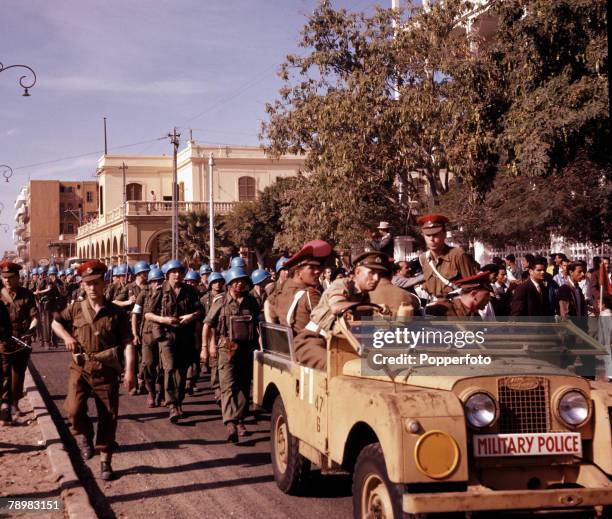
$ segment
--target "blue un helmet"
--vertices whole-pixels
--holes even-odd
[[[199,274],[202,276],[203,275],[210,274],[213,272],[211,267],[207,264],[202,264],[199,270]]]
[[[67,276],[73,275],[74,274],[74,270],[70,267],[64,270],[64,274]]]
[[[228,270],[225,279],[228,286],[234,281],[238,279],[245,279],[250,282],[250,277],[243,268],[239,267],[235,267]]]
[[[162,271],[165,266],[165,275],[166,275],[172,270],[178,269],[182,272],[184,272],[185,268],[181,261],[177,259],[172,259],[167,262],[166,262],[162,268]]]
[[[31,275],[38,275],[38,267],[33,267],[31,271]]]
[[[251,276],[251,280],[254,285],[257,285],[265,281],[270,278],[270,274],[264,269],[257,269],[252,272]]]
[[[37,270],[39,270],[39,274],[46,274],[48,269],[47,268],[46,266],[42,266]]]
[[[284,267],[285,269],[285,265],[289,259],[289,258],[283,256],[277,260],[275,268],[276,273],[279,273]]]
[[[194,270],[189,270],[185,276],[184,280],[187,281],[193,281],[197,283],[201,282],[200,281],[200,274]]]
[[[56,266],[54,265],[53,265],[48,269],[47,274],[50,275],[58,275],[58,270]]]
[[[154,267],[149,270],[148,274],[147,279],[148,282],[155,281],[162,281],[164,278],[164,274],[160,268]]]
[[[129,270],[128,265],[124,264],[121,264],[116,267],[116,271],[114,268],[113,271],[113,276],[125,276],[128,274]]]
[[[230,262],[230,269],[235,268],[243,268],[243,270],[246,266],[246,264],[243,258],[239,256],[235,257],[233,257]]]
[[[137,275],[143,272],[149,272],[150,268],[149,264],[145,261],[138,261],[134,266],[134,274]]]
[[[208,279],[208,283],[209,287],[212,283],[219,281],[225,283],[225,279],[223,275],[221,273],[217,272],[212,272],[209,277]]]

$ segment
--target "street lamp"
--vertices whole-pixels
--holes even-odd
[[[19,64],[7,66],[5,67],[0,61],[0,72],[13,68],[22,68],[26,69],[31,73],[32,77],[31,82],[24,83],[24,81],[29,76],[23,75],[19,78],[19,82],[22,88],[24,88],[24,92],[22,95],[25,97],[30,97],[29,90],[35,85],[36,81],[36,75],[33,69],[26,65],[21,65]]]
[[[2,175],[5,179],[6,182],[9,182],[9,178],[13,175],[13,171],[11,167],[7,165],[0,165],[0,171],[2,171]]]
[[[4,229],[4,232],[7,233],[9,229],[9,226],[7,224],[1,223],[0,224],[0,228]]]

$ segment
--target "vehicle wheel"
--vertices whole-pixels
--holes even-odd
[[[353,495],[353,510],[355,519],[397,519],[402,518],[402,493],[399,485],[393,484],[389,480],[382,450],[379,442],[367,446],[361,451],[356,461],[353,477],[352,491]]]
[[[278,487],[285,493],[290,494],[296,493],[304,481],[310,470],[310,461],[299,454],[299,441],[289,433],[287,418],[281,396],[277,396],[273,406],[271,418],[271,454],[274,477]]]

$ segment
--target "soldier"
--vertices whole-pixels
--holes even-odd
[[[348,307],[354,303],[370,303],[369,293],[375,289],[379,281],[381,273],[391,272],[390,257],[383,252],[370,251],[358,255],[354,260],[354,277],[337,279],[323,294],[317,306],[313,310],[306,326],[296,337],[294,343],[295,355],[298,362],[317,369],[324,370],[327,362],[326,340],[338,316]]]
[[[65,282],[66,290],[66,294],[67,304],[70,304],[76,300],[78,296],[80,285],[75,278],[75,273],[73,268],[65,268],[66,278],[66,284]]]
[[[256,298],[259,305],[262,309],[267,298],[269,294],[265,288],[271,284],[271,277],[269,273],[264,269],[255,269],[251,274],[251,280],[253,287],[251,294]]]
[[[432,299],[443,298],[451,292],[458,289],[454,281],[476,274],[477,270],[473,260],[459,247],[450,247],[445,243],[446,233],[446,224],[450,221],[445,216],[437,214],[431,214],[420,217],[417,221],[422,230],[428,251],[420,256],[419,260],[423,270],[424,280],[424,287]]]
[[[208,279],[212,272],[212,268],[207,264],[202,264],[199,270],[200,278],[200,283],[198,286],[198,291],[201,297],[205,295],[208,290]]]
[[[202,349],[200,358],[203,363],[208,362],[211,376],[210,384],[214,394],[214,399],[217,404],[221,406],[221,394],[219,382],[218,361],[218,355],[210,356],[211,344],[213,348],[216,343],[216,337],[215,330],[210,328],[210,324],[204,323],[202,331]],[[215,302],[223,297],[225,280],[221,274],[217,272],[212,272],[209,277],[208,282],[209,291],[200,299],[204,309],[204,316],[208,315],[209,312]]]
[[[8,363],[8,358],[5,353],[11,348],[12,326],[9,313],[5,305],[0,304],[0,369],[0,388],[3,388],[0,398],[0,425],[8,425],[11,421],[11,404],[9,398],[4,396],[4,387],[8,382],[4,380],[4,373],[10,370]]]
[[[285,265],[289,258],[284,256],[277,260],[275,267],[276,280],[268,285],[268,297],[264,304],[264,314],[267,322],[274,322],[273,316],[270,313],[272,306],[274,306],[276,297],[280,293],[280,289],[288,277],[288,269]]]
[[[238,438],[248,434],[244,421],[248,411],[252,372],[253,352],[258,346],[257,327],[260,310],[256,300],[249,292],[250,278],[242,268],[231,268],[227,277],[227,291],[224,297],[214,302],[204,321],[210,328],[215,328],[218,339],[218,359],[223,421],[227,428],[229,442],[236,443]],[[213,343],[210,354],[212,358],[217,355],[217,349]]]
[[[141,318],[147,313],[151,311],[157,293],[161,288],[165,276],[160,269],[154,267],[149,270],[147,278],[148,284],[138,295],[132,313],[131,321],[133,334],[136,341],[140,342],[142,355],[141,374],[147,394],[147,406],[152,408],[160,405],[164,395],[163,382],[163,371],[160,365],[160,354],[158,340],[153,335],[154,322]]]
[[[1,298],[9,313],[12,326],[13,334],[28,345],[32,343],[32,338],[36,331],[38,314],[35,297],[31,291],[19,285],[19,272],[22,266],[9,262],[2,262],[0,266],[0,270],[2,277],[3,287],[1,291]],[[24,395],[24,380],[31,349],[26,347],[20,348],[16,346],[5,352],[2,365],[4,373],[4,384],[1,389],[0,398],[2,402],[8,401],[11,405],[11,414],[17,417],[20,413],[18,402]]]
[[[104,298],[104,276],[107,267],[97,260],[82,264],[78,270],[83,279],[86,299],[72,304],[55,317],[52,330],[61,338],[72,355],[65,408],[70,422],[70,429],[84,458],[89,460],[93,455],[93,427],[87,412],[87,404],[90,396],[94,396],[98,415],[98,425],[95,445],[101,454],[101,476],[104,481],[114,478],[111,463],[112,454],[117,448],[116,437],[119,397],[119,377],[121,370],[121,359],[125,358],[124,386],[130,391],[135,385],[134,366],[136,361],[127,315]]]
[[[310,320],[310,314],[319,302],[321,295],[319,288],[319,278],[323,265],[332,252],[332,248],[328,243],[321,240],[315,240],[307,243],[284,264],[289,270],[289,277],[282,286],[275,299],[275,303],[270,310],[273,321],[292,328],[294,337],[304,329]]]
[[[31,277],[27,287],[30,291],[34,292],[37,288],[38,281],[39,277],[39,271],[38,267],[34,267],[31,272]]]
[[[446,317],[470,317],[479,315],[479,311],[485,308],[489,302],[491,294],[493,290],[491,285],[489,272],[484,271],[473,276],[454,281],[460,290],[459,295],[450,300],[445,300],[439,299],[435,304],[431,304],[426,307],[426,315]]]
[[[114,302],[122,291],[123,291],[127,283],[128,269],[128,265],[124,264],[120,264],[112,269],[112,274],[113,282],[107,287],[106,291],[105,296],[108,301]]]
[[[197,382],[201,373],[200,361],[202,349],[202,321],[198,319],[195,323],[195,347],[194,356],[189,365],[187,376],[188,383],[187,386],[187,394],[192,396],[196,390]],[[201,277],[199,273],[193,270],[189,270],[185,276],[184,280],[186,284],[193,286],[198,293],[198,298],[201,299],[199,288],[201,286]]]
[[[40,320],[39,324],[40,338],[43,348],[48,349],[57,347],[57,338],[52,334],[51,329],[54,313],[60,310],[61,298],[61,282],[57,279],[58,270],[56,266],[52,266],[47,269],[42,271],[36,290],[34,294],[37,298],[39,306],[39,314]]]
[[[385,305],[393,316],[397,316],[400,307],[406,308],[401,313],[405,316],[419,314],[421,306],[419,298],[410,292],[393,284],[391,271],[385,272],[381,271],[379,283],[373,291],[369,293],[370,302],[380,305]]]
[[[166,272],[166,279],[160,289],[156,291],[155,299],[152,303],[150,311],[144,314],[144,318],[157,324],[153,329],[153,336],[158,338],[161,350],[162,363],[164,370],[164,385],[166,402],[169,407],[169,420],[175,424],[183,416],[182,403],[184,399],[188,368],[195,355],[195,332],[196,320],[202,316],[202,309],[197,292],[193,287],[183,282],[184,266],[179,260],[173,259],[165,264]]]

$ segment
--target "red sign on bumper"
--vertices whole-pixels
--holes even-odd
[[[570,455],[582,457],[581,434],[574,432],[561,432],[557,433],[529,433],[509,434],[473,435],[473,451],[475,457],[525,456],[550,455]]]

